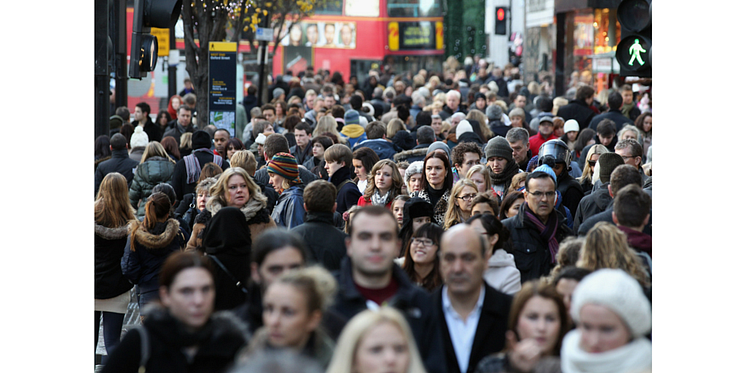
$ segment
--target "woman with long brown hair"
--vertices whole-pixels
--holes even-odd
[[[450,169],[450,162],[447,155],[442,152],[434,151],[425,156],[423,171],[425,181],[421,191],[416,195],[433,205],[434,215],[434,221],[443,227],[445,223],[445,215],[453,184],[453,174]]]
[[[367,177],[367,185],[363,194],[359,199],[357,204],[360,206],[374,205],[383,206],[390,209],[392,201],[400,194],[404,182],[394,162],[388,159],[384,159],[377,162],[369,171]]]
[[[96,345],[98,341],[100,320],[103,312],[104,336],[104,342],[108,355],[119,342],[123,322],[129,301],[129,291],[133,285],[122,275],[120,263],[127,240],[127,233],[128,223],[135,219],[134,210],[130,204],[127,195],[128,191],[126,178],[119,173],[113,172],[106,175],[103,179],[94,205],[95,217],[95,239],[94,243],[95,259],[95,327]]]
[[[443,282],[440,274],[439,265],[440,238],[444,231],[439,225],[432,223],[427,223],[418,228],[414,233],[406,248],[404,258],[403,269],[411,281],[429,292],[436,290]]]
[[[163,193],[158,192],[151,195],[145,205],[145,214],[142,222],[133,221],[130,227],[129,234],[121,263],[122,274],[137,286],[140,309],[153,300],[158,300],[158,276],[163,263],[168,255],[175,251],[181,250],[186,246],[187,238],[187,233],[179,224],[178,220],[171,218],[171,204],[169,198]]]

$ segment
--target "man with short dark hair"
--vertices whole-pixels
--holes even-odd
[[[652,198],[638,186],[631,184],[620,189],[614,201],[614,208],[612,214],[612,218],[617,227],[624,232],[627,237],[628,245],[635,250],[639,252],[644,252],[652,258],[652,237],[642,231],[649,221],[652,204]]]
[[[519,166],[521,170],[527,170],[528,163],[533,156],[529,146],[529,132],[524,128],[517,127],[509,129],[505,137],[509,143],[512,150],[512,157]]]
[[[177,123],[163,134],[163,138],[169,136],[175,138],[177,144],[180,144],[181,136],[184,133],[194,133],[196,130],[192,124],[192,111],[187,105],[183,105],[178,108],[177,113]]]
[[[448,372],[473,373],[483,357],[503,350],[510,312],[512,297],[493,288],[484,281],[483,275],[488,266],[488,246],[486,240],[469,225],[460,224],[450,228],[443,234],[440,245],[440,266],[439,270],[443,278],[443,286],[434,292],[434,307],[445,341],[445,359]]]
[[[553,116],[550,112],[550,114],[540,114],[538,117],[539,126],[538,124],[538,133],[535,135],[529,138],[529,147],[532,153],[538,154],[540,147],[546,142],[558,138],[554,133],[554,127]]]
[[[304,189],[303,194],[304,208],[306,212],[306,219],[304,223],[291,229],[291,232],[298,234],[305,242],[310,252],[313,262],[320,264],[329,271],[339,270],[341,261],[346,255],[345,238],[348,236],[334,225],[334,213],[337,208],[336,198],[337,190],[333,184],[324,180],[316,180],[307,185]]]
[[[430,296],[422,289],[411,283],[406,274],[393,260],[398,256],[401,247],[396,219],[391,211],[381,206],[366,206],[356,212],[350,222],[350,236],[346,239],[347,257],[343,260],[337,276],[339,289],[331,309],[350,319],[363,310],[389,306],[396,308],[402,312],[408,322],[427,371],[431,373],[446,372],[442,338]]]
[[[111,159],[101,162],[95,170],[95,195],[97,195],[101,183],[107,174],[113,172],[117,172],[123,175],[126,179],[129,187],[133,178],[135,170],[139,163],[129,157],[128,148],[125,136],[118,133],[113,135],[110,141]]]
[[[511,240],[506,251],[513,253],[516,266],[521,271],[521,283],[548,275],[556,263],[556,254],[559,247],[559,242],[572,233],[565,223],[565,219],[554,207],[557,194],[556,189],[556,182],[554,174],[540,171],[534,171],[527,176],[523,193],[526,202],[519,209],[518,214],[503,221],[503,225],[510,233]]]
[[[461,179],[465,179],[468,172],[473,166],[480,164],[480,161],[483,155],[481,148],[475,142],[465,142],[459,144],[452,149],[451,154],[451,158],[453,165],[452,171],[454,179],[454,184]]]
[[[397,153],[394,157],[394,162],[405,161],[411,163],[424,160],[424,159],[427,154],[427,150],[430,145],[436,141],[434,130],[429,126],[422,126],[416,132],[417,136],[416,141],[417,145],[413,149]]]
[[[366,140],[357,143],[354,148],[355,150],[361,147],[367,147],[373,150],[378,155],[379,159],[392,159],[397,152],[402,150],[400,148],[386,138],[386,127],[379,121],[370,122],[366,127]]]
[[[613,152],[616,144],[618,140],[617,137],[616,125],[611,119],[604,119],[598,125],[595,136],[594,135],[595,144],[588,145],[583,148],[580,155],[579,160],[582,164],[581,167],[585,167],[585,161],[587,158],[587,154],[591,147],[596,144],[604,145],[609,152]]]
[[[230,139],[230,133],[227,129],[223,128],[218,128],[215,132],[213,136],[213,140],[214,148],[213,153],[219,155],[228,161],[230,160],[227,157],[227,144]]]
[[[358,95],[353,94],[350,98],[349,101],[351,109],[357,111],[361,117],[365,117],[368,122],[368,123],[372,123],[374,120],[374,118],[366,113],[362,111],[363,102],[363,98]]]
[[[589,126],[591,121],[596,114],[591,107],[593,101],[594,91],[593,87],[587,85],[583,85],[576,89],[575,98],[566,105],[559,108],[556,114],[561,117],[566,121],[570,119],[574,119],[578,122],[581,131]]]
[[[609,109],[608,111],[595,116],[590,123],[589,128],[595,130],[602,119],[611,119],[616,125],[616,131],[620,132],[625,125],[630,124],[634,125],[633,121],[622,114],[621,109],[623,105],[623,99],[621,93],[614,91],[608,95],[608,105]]]
[[[276,123],[276,110],[274,105],[270,104],[266,104],[261,107],[262,113],[265,119],[266,120],[273,124],[273,127]]]
[[[631,184],[642,186],[642,180],[638,171],[632,166],[624,164],[615,168],[611,175],[608,188],[610,195],[613,199],[621,188]],[[594,215],[586,219],[577,229],[577,235],[581,236],[585,236],[588,231],[600,221],[605,221],[613,224],[613,213],[614,205],[612,202],[605,211]],[[652,217],[652,210],[651,213],[651,218],[645,225],[643,232],[652,236],[652,229],[651,225]]]
[[[612,153],[604,153],[599,156],[595,167],[599,167],[599,179],[600,185],[589,194],[585,196],[581,199],[577,209],[574,213],[574,222],[573,227],[578,228],[588,218],[596,214],[604,211],[608,208],[609,204],[613,203],[613,197],[609,194],[609,190],[608,186],[612,172],[619,166],[623,165],[624,161],[618,154]]]
[[[135,127],[139,126],[143,128],[143,130],[148,136],[149,141],[155,141],[160,142],[162,135],[161,131],[158,125],[155,124],[150,117],[150,106],[145,102],[141,102],[136,104],[135,111],[135,117],[132,123]]]
[[[313,157],[310,144],[311,137],[313,131],[310,125],[301,121],[294,127],[294,133],[296,144],[289,149],[291,154],[295,157],[299,165],[304,163],[311,157]]]

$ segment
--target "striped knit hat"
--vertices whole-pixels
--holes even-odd
[[[298,165],[294,156],[288,153],[276,153],[267,166],[267,172],[278,174],[294,183],[303,183],[299,177]]]

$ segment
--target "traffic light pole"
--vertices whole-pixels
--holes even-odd
[[[108,47],[108,37],[109,1],[95,1],[95,45],[94,49],[95,61],[95,125],[94,138],[103,135],[108,135],[109,131],[109,99],[110,95],[107,51]]]
[[[116,70],[115,75],[115,107],[127,106],[128,102],[127,77],[127,48],[126,37],[127,33],[126,18],[126,0],[114,0],[115,25],[112,26],[117,30],[115,32],[116,36],[113,41],[115,46],[115,66]],[[114,113],[110,113],[112,116]]]
[[[258,98],[259,106],[263,105],[265,101],[264,102],[265,93],[264,95],[266,80],[267,82],[265,71],[265,60],[267,59],[268,49],[268,41],[260,41],[260,49],[259,53],[260,61],[260,66],[258,88]],[[267,28],[270,15],[271,14],[267,14],[262,21],[262,27]]]
[[[169,98],[177,94],[177,67],[171,63],[169,54],[168,77],[168,96]],[[176,50],[175,31],[174,27],[169,28],[169,50],[172,51]],[[170,100],[167,105],[171,105]]]

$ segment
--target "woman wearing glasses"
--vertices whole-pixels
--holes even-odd
[[[478,187],[471,179],[461,179],[453,186],[452,193],[453,198],[448,201],[448,207],[446,211],[444,229],[446,230],[452,226],[465,222],[470,217],[471,213],[472,202],[478,193]]]
[[[429,292],[436,290],[442,283],[442,279],[439,270],[439,259],[438,254],[440,247],[440,238],[444,231],[440,226],[434,223],[427,223],[416,229],[406,249],[403,269],[407,274],[411,281]]]

